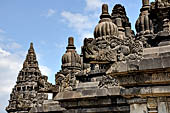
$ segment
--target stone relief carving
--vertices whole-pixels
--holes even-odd
[[[39,88],[39,92],[48,92],[46,93],[54,91],[55,89],[53,85],[47,81],[48,79],[48,77],[46,76],[42,76],[40,77],[39,78],[38,82]]]
[[[99,83],[99,88],[111,88],[115,86],[119,86],[119,83],[116,78],[113,77],[109,75],[103,75],[103,76]]]
[[[161,8],[164,7],[170,6],[170,1],[168,0],[156,0],[157,7]]]
[[[97,39],[87,39],[87,37],[84,41],[83,51],[84,59],[87,62],[95,61],[98,62],[114,62],[128,60],[133,60],[137,59],[142,58],[143,45],[141,41],[138,40],[128,39],[121,40],[121,39],[114,37],[104,36]]]
[[[139,73],[134,75],[133,73],[131,76],[131,74],[124,76],[120,76],[116,77],[120,84],[120,85],[124,86],[125,85],[131,85],[129,84],[134,85],[135,85],[139,84],[137,85],[148,83],[154,83],[165,84],[165,83],[170,81],[170,74],[169,72],[165,73],[160,72],[158,73],[153,72],[151,73],[146,74],[148,73]]]
[[[56,81],[55,79],[56,83],[56,87],[57,87],[59,92],[68,91],[74,90],[73,89],[78,81],[76,79],[76,74],[80,71],[74,70],[70,70],[72,71],[62,71],[56,74]]]

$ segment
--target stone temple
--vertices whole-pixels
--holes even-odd
[[[126,14],[125,8],[122,5],[118,4],[114,6],[111,14],[108,13],[108,4],[103,4],[99,22],[94,29],[94,38],[85,38],[84,43],[81,49],[81,55],[77,54],[74,44],[74,37],[69,37],[65,53],[62,58],[61,70],[55,74],[55,85],[53,85],[46,80],[48,80],[47,76],[42,75],[39,69],[38,64],[32,42],[22,68],[18,75],[16,84],[12,90],[10,97],[9,104],[6,108],[7,113],[170,113],[170,0],[156,0],[152,3],[148,0],[142,0],[143,5],[140,11],[139,17],[136,22],[136,34],[131,28],[131,24]],[[48,101],[48,96],[49,92],[53,95],[52,99]]]

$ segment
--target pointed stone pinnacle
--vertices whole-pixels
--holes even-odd
[[[38,68],[38,61],[36,59],[36,55],[34,49],[32,41],[30,44],[30,48],[29,49],[25,60],[23,66],[23,68]]]
[[[30,48],[33,48],[33,42],[30,43]]]
[[[69,37],[68,42],[68,46],[74,46],[74,38],[73,37]]]
[[[102,7],[102,15],[101,13],[100,19],[106,18],[110,18],[110,16],[108,10],[108,5],[107,4],[103,4]]]
[[[72,49],[76,49],[74,45],[74,38],[73,37],[69,37],[68,40],[68,44],[67,48],[66,46],[67,50]]]
[[[103,4],[102,7],[102,14],[108,14],[108,5],[107,4]]]
[[[149,6],[150,0],[142,0],[143,7],[148,6]]]
[[[33,43],[31,41],[30,45],[29,52],[33,52],[34,50]]]

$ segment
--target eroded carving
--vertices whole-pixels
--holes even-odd
[[[111,88],[115,86],[119,86],[119,83],[117,79],[109,75],[104,75],[99,83],[99,88]]]

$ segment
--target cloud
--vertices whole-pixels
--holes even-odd
[[[22,61],[22,57],[21,56],[17,54],[13,54],[8,51],[4,50],[1,47],[0,50],[0,73],[1,77],[0,75],[0,80],[4,80],[0,82],[0,86],[4,86],[2,87],[0,87],[0,92],[3,93],[9,93],[11,91],[12,87],[9,86],[13,86],[17,77],[17,75],[19,71],[20,70],[22,65],[21,66]],[[6,90],[3,90],[4,89]]]
[[[64,48],[65,49],[67,45],[65,42],[64,43],[60,44],[62,43],[56,43],[56,48],[59,49],[63,49]]]
[[[4,56],[9,56],[10,54],[10,53],[6,51],[1,48],[0,49],[0,58],[2,56],[6,57]]]
[[[16,49],[21,48],[21,45],[15,42],[12,42],[11,45],[8,45],[8,48],[11,48]]]
[[[55,14],[57,12],[55,10],[51,9],[49,9],[47,15],[47,17],[49,17]]]
[[[51,9],[47,9],[49,10],[47,11],[40,16],[44,16],[48,18],[52,16],[56,13],[56,10],[49,8]]]
[[[102,6],[103,2],[100,0],[86,0],[86,5],[85,10],[90,11],[95,11]]]
[[[1,48],[0,49],[0,81],[1,79],[0,86],[1,86],[0,89],[0,100],[1,98],[0,104],[1,108],[0,106],[0,112],[2,113],[6,113],[5,111],[5,107],[7,107],[10,93],[11,93],[13,87],[14,87],[17,77],[17,75],[19,71],[21,68],[22,57],[20,55],[11,53],[8,51]]]
[[[101,12],[101,8],[103,1],[101,0],[85,0],[86,5],[84,9],[83,13],[74,13],[69,11],[65,11],[61,12],[61,14],[64,24],[65,22],[67,26],[68,24],[68,27],[73,29],[78,34],[79,38],[78,40],[82,43],[79,43],[78,48],[80,48],[80,47],[82,44],[85,37],[88,38],[90,37],[91,38],[93,37],[93,33],[94,29],[97,24],[97,21],[95,20],[99,20],[99,16]],[[81,50],[77,50],[79,51]]]
[[[0,33],[5,33],[5,31],[4,30],[0,28]]]
[[[80,46],[81,46],[85,37],[88,38],[90,37],[88,36],[93,37],[93,29],[97,23],[95,18],[97,17],[93,16],[97,14],[89,14],[85,16],[85,15],[78,13],[74,13],[67,11],[63,11],[61,14],[62,18],[63,16],[64,21],[68,26],[68,27],[72,28],[76,33],[77,31],[77,33],[79,37],[78,39],[80,43],[79,44],[77,48],[81,48]],[[78,53],[80,53],[81,49],[79,50],[77,49]]]
[[[77,31],[80,32],[84,30],[90,29],[92,26],[91,27],[92,22],[90,20],[89,22],[89,17],[87,16],[81,15],[83,14],[76,13],[72,13],[68,11],[63,11],[61,14],[61,15],[68,23],[69,27],[73,28]]]
[[[45,75],[48,76],[46,75],[50,76],[51,74],[51,68],[50,70],[47,66],[41,65],[39,67],[41,71],[42,76],[43,75]]]

